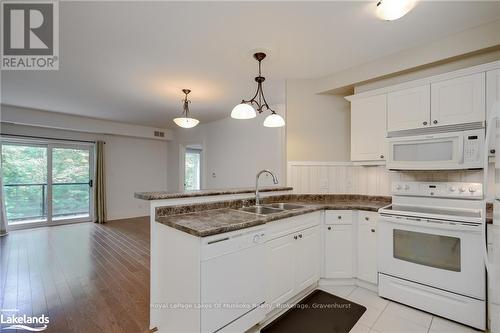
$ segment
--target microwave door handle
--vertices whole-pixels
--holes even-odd
[[[458,140],[458,148],[459,158],[458,160],[459,164],[464,164],[465,160],[464,156],[465,154],[464,147],[465,135],[462,133],[461,133]]]

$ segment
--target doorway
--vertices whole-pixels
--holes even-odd
[[[23,141],[3,141],[1,146],[2,172],[7,219],[9,228],[14,229],[77,222],[92,221],[94,216],[93,205],[94,148],[93,144],[42,143]]]

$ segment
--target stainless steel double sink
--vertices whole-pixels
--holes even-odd
[[[289,210],[299,209],[305,207],[302,205],[286,203],[273,203],[271,204],[267,204],[256,206],[252,206],[240,208],[239,210],[251,213],[263,215],[277,213]]]

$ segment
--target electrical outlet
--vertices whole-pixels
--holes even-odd
[[[328,190],[329,184],[328,179],[322,179],[320,182],[320,189],[326,190],[327,188]]]

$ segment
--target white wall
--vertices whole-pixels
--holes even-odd
[[[33,109],[0,104],[0,118],[3,123],[11,123],[21,125],[36,126],[40,127],[92,133],[118,135],[159,140],[168,140],[172,139],[172,132],[168,129],[143,126],[86,117]],[[164,133],[164,137],[154,137],[155,130]]]
[[[150,215],[148,202],[140,200],[134,198],[134,192],[139,191],[166,190],[167,186],[167,142],[163,141],[111,135],[86,133],[20,125],[7,124],[1,123],[1,134],[15,134],[79,140],[102,140],[106,142],[105,149],[105,156],[107,183],[106,187],[108,219],[110,220]]]
[[[287,120],[286,134],[287,138],[287,160],[292,161],[348,161],[350,157],[350,105],[343,96],[317,93],[316,80],[287,80],[286,86]]]
[[[285,174],[286,163],[285,158],[285,143],[284,128],[266,128],[262,124],[267,114],[262,114],[253,119],[247,120],[237,120],[228,118],[200,125],[192,129],[176,129],[175,134],[175,140],[169,144],[169,185],[172,190],[178,184],[179,176],[179,164],[182,158],[179,153],[179,145],[201,144],[203,148],[204,165],[202,179],[203,187],[208,189],[219,188],[242,187],[254,186],[256,172],[262,169],[270,169],[276,173],[282,185],[286,183]],[[285,116],[285,110],[284,105],[273,106],[280,115]],[[263,185],[272,185],[271,179],[263,177],[261,181]]]

